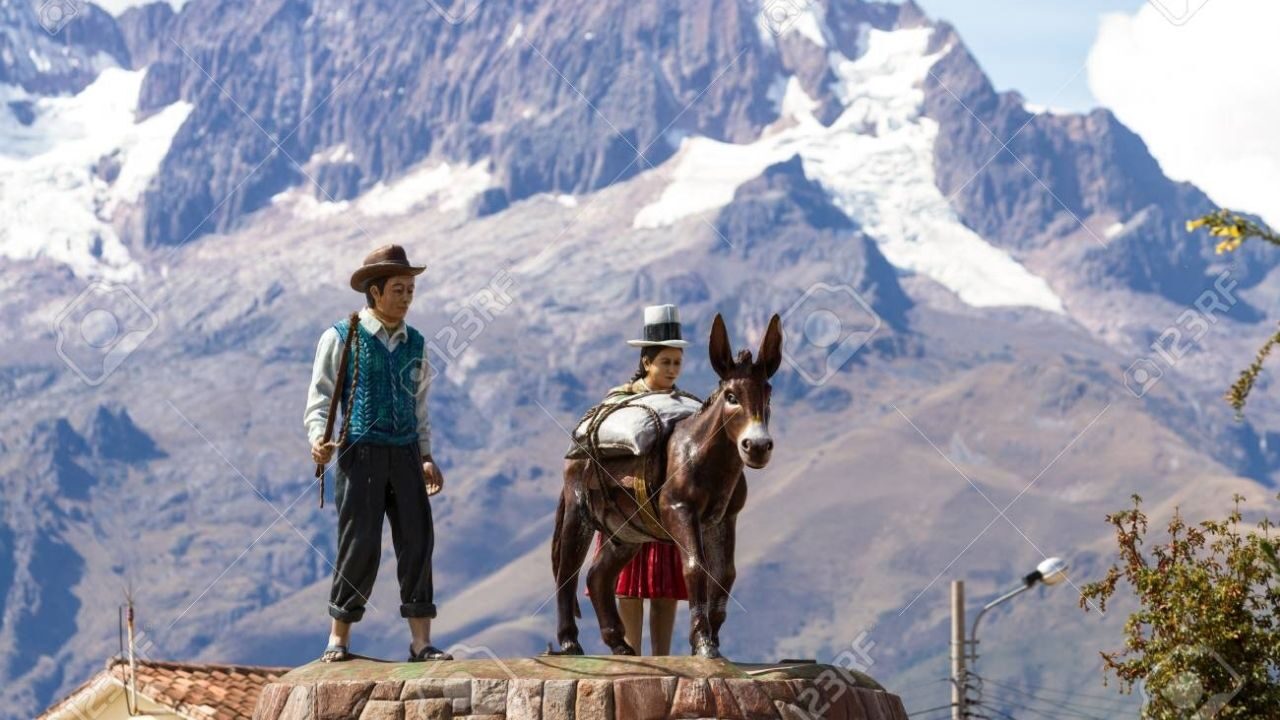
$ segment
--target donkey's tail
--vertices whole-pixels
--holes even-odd
[[[562,492],[559,500],[555,517],[555,524],[553,534],[551,549],[551,557],[553,573],[557,583],[559,581],[560,552],[561,540],[561,535],[566,503]]]
[[[567,512],[565,499],[562,493],[559,500],[556,512],[554,529],[551,548],[553,573],[554,579],[557,584],[561,583],[560,572],[560,552],[565,513]],[[575,598],[574,607],[574,617],[582,618],[581,609]]]

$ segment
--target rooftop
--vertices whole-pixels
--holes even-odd
[[[137,692],[157,703],[171,708],[182,717],[204,720],[235,720],[251,718],[262,687],[288,672],[293,668],[159,661],[137,661]],[[65,714],[75,700],[104,688],[121,689],[126,687],[129,667],[127,660],[116,657],[108,660],[105,669],[82,684],[39,716],[40,720],[57,718]]]

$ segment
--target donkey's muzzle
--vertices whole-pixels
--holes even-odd
[[[740,440],[740,452],[744,461],[749,467],[756,468],[764,467],[768,463],[773,447],[773,441],[769,436],[762,437],[745,437]]]

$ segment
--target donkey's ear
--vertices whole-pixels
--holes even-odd
[[[733,355],[724,321],[721,314],[717,313],[714,319],[709,342],[709,356],[711,367],[722,380],[734,366]]]
[[[773,376],[780,366],[782,355],[782,331],[780,317],[775,313],[771,319],[761,343],[757,358],[756,363],[763,367],[766,378]]]

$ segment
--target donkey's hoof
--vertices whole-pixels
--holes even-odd
[[[561,647],[560,651],[554,654],[565,655],[575,655],[579,656],[585,654],[581,645],[576,640],[569,640],[561,643]]]
[[[722,657],[717,645],[707,642],[697,644],[694,650],[694,654],[699,657],[709,659],[716,659]]]
[[[585,655],[582,648],[577,641],[570,640],[561,642],[561,650],[554,650],[551,643],[548,641],[546,651],[541,654],[542,656]]]
[[[611,647],[612,655],[636,656],[636,652],[627,644],[625,642]]]

